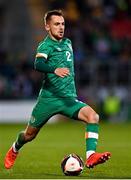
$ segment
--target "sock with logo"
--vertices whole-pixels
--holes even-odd
[[[99,124],[96,124],[90,123],[86,125],[85,140],[86,138],[86,158],[88,159],[90,155],[94,153],[96,150],[98,140],[98,136]]]

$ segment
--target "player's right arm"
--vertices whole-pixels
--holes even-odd
[[[54,73],[58,76],[63,78],[64,77],[69,75],[69,69],[67,68],[56,68],[52,67],[46,63],[46,59],[44,57],[40,56],[38,57],[37,55],[35,59],[34,66],[35,70],[40,71],[38,72],[49,73]]]
[[[53,73],[60,77],[62,77],[62,78],[69,75],[69,69],[65,67],[63,68],[56,68],[51,66],[47,63],[49,55],[50,53],[51,55],[51,49],[52,51],[51,45],[50,47],[47,43],[43,42],[41,43],[40,43],[37,49],[37,51],[35,59],[34,66],[35,70],[40,71],[38,72],[49,73]]]

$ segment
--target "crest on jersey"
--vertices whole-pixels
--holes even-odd
[[[67,43],[67,44],[71,51],[73,51],[72,46],[72,45]]]
[[[32,115],[30,119],[31,123],[34,123],[36,119],[35,119],[34,115],[33,117]]]

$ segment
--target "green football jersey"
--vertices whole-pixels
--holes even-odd
[[[76,97],[76,91],[74,79],[74,63],[72,45],[70,40],[64,37],[60,42],[52,39],[48,36],[44,39],[44,40],[40,42],[38,47],[37,50],[37,54],[41,55],[42,56],[46,59],[46,63],[50,66],[55,68],[61,68],[65,67],[69,69],[70,73],[71,74],[67,76],[63,78],[62,78],[58,76],[54,73],[45,73],[45,79],[44,77],[41,94],[47,97],[57,96],[55,97]]]

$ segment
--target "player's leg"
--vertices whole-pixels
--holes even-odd
[[[62,106],[58,99],[56,98],[46,98],[40,97],[37,103],[33,109],[31,118],[30,119],[27,127],[25,130],[25,131],[19,133],[18,137],[16,141],[9,150],[6,155],[5,160],[5,166],[8,170],[9,169],[14,165],[16,158],[18,154],[18,152],[23,145],[28,142],[34,139],[38,133],[40,129],[48,120],[52,116],[60,111]]]
[[[85,123],[86,121],[86,131],[85,135],[86,141],[86,165],[88,168],[92,168],[96,165],[102,163],[103,163],[110,158],[111,155],[110,152],[98,153],[96,151],[97,144],[99,133],[99,115],[89,106],[85,106],[80,109],[78,115],[78,119],[83,120]]]
[[[110,153],[109,152],[101,153],[96,153],[97,141],[98,141],[99,125],[99,116],[91,107],[84,103],[73,98],[69,98],[65,100],[63,100],[64,104],[62,113],[67,116],[71,118],[81,120],[85,122],[86,124],[86,160],[86,166],[90,168],[90,167],[94,167],[96,165],[104,162],[110,157]]]
[[[26,129],[25,130],[25,131],[20,132],[16,140],[11,147],[7,153],[5,157],[5,161],[4,162],[5,168],[9,169],[13,166],[18,155],[18,152],[23,145],[32,140],[35,138],[39,131],[41,126],[42,126],[43,121],[45,121],[46,120],[44,116],[43,115],[43,104],[45,103],[42,103],[42,99],[41,97],[33,109],[31,118],[30,119]]]
[[[28,125],[26,129],[25,130],[25,131],[20,132],[17,138],[16,142],[14,142],[13,146],[13,150],[16,152],[18,152],[21,147],[26,143],[31,141],[35,138],[38,133],[40,129],[40,128],[33,127],[29,125]]]
[[[40,99],[35,106],[32,112],[32,115],[26,129],[18,134],[18,136],[16,140],[6,154],[5,158],[4,163],[6,169],[10,169],[13,166],[18,155],[18,152],[23,145],[32,140],[35,138],[39,131],[42,123],[43,123],[44,119],[45,118],[40,117],[40,114],[42,114],[42,108],[43,106],[41,104],[41,99]]]
[[[18,153],[21,147],[26,143],[33,140],[36,136],[38,133],[40,129],[40,128],[33,127],[28,125],[26,129],[25,130],[25,131],[19,133],[19,134],[16,140],[8,151],[5,157],[5,161],[4,162],[5,168],[9,169],[13,166],[18,155]]]

